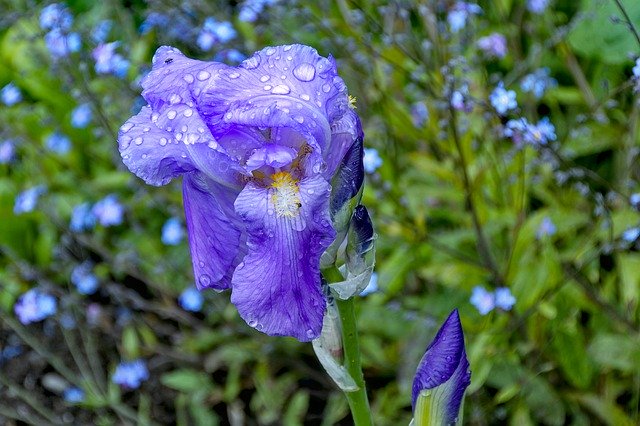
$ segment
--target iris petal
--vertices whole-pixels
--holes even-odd
[[[184,206],[195,279],[197,285],[200,289],[210,287],[220,291],[229,288],[230,281],[223,279],[234,265],[234,261],[240,240],[241,232],[238,225],[232,220],[233,210],[233,198],[235,194],[222,186],[195,174],[188,174],[184,176],[183,187]]]
[[[249,183],[236,199],[235,208],[247,227],[248,238],[247,243],[248,253],[233,275],[231,301],[236,305],[241,316],[251,326],[269,335],[292,336],[301,341],[309,341],[318,337],[321,331],[326,304],[321,289],[319,262],[320,255],[336,236],[329,219],[328,208],[329,184],[319,175],[302,179],[298,186],[300,206],[296,216],[278,216],[273,206],[275,192],[273,188],[265,188]]]

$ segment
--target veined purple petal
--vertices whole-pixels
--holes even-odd
[[[438,332],[426,351],[418,366],[412,389],[412,406],[415,411],[416,401],[421,391],[447,385],[448,391],[443,394],[445,398],[436,403],[445,405],[445,424],[451,424],[457,417],[464,392],[470,382],[469,365],[464,346],[464,337],[457,310],[454,310],[449,316]]]
[[[199,101],[205,116],[210,119],[213,125],[230,126],[239,124],[266,127],[292,127],[304,135],[313,137],[318,149],[324,150],[330,142],[330,124],[344,116],[348,109],[347,91],[344,82],[338,77],[334,59],[319,56],[316,50],[300,44],[265,48],[244,61],[239,67],[222,70],[209,90],[203,92]]]
[[[148,105],[141,109],[139,114],[129,119],[120,129],[118,137],[119,149],[125,165],[135,174],[149,184],[159,186],[165,184],[178,175],[195,169],[191,162],[184,144],[174,140],[172,134],[156,126],[154,121],[159,120]]]
[[[334,238],[335,232],[330,223],[328,209],[329,184],[320,176],[316,175],[295,183],[284,176],[281,183],[268,188],[249,183],[235,201],[236,212],[241,216],[247,227],[248,238],[247,242],[248,254],[236,269],[233,276],[231,301],[236,305],[241,316],[251,326],[269,335],[292,336],[301,341],[309,341],[318,337],[321,331],[326,304],[321,289],[319,258]]]
[[[360,121],[356,113],[351,109],[340,119],[331,124],[331,131],[332,135],[330,147],[323,153],[326,164],[326,169],[323,175],[329,178],[334,175],[337,168],[355,141],[359,139],[363,141],[364,135]]]
[[[257,149],[249,158],[246,163],[246,169],[252,171],[265,165],[276,168],[279,168],[290,164],[297,155],[296,151],[294,149],[280,145],[271,143],[265,145],[261,148]]]
[[[240,241],[241,232],[232,219],[235,214],[232,209],[235,193],[227,188],[206,179],[203,175],[186,174],[183,181],[183,195],[186,221],[196,284],[199,289],[211,287],[217,290],[224,290],[229,288],[230,281],[223,279],[234,264]]]

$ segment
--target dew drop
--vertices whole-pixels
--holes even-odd
[[[229,74],[229,77],[232,79],[236,79],[240,77],[240,74],[236,72],[232,72],[234,73]]]
[[[306,332],[307,337],[310,338],[310,339],[315,337],[316,335],[312,329],[308,329]]]
[[[278,85],[274,87],[272,91],[272,94],[276,94],[285,95],[290,93],[290,88],[286,85]]]
[[[257,68],[260,64],[260,57],[257,55],[255,55],[250,58],[246,59],[242,64],[246,69],[253,69]]]
[[[167,143],[168,142],[166,138],[162,137],[161,137],[159,142],[161,146],[165,146]]]
[[[285,58],[289,61],[292,61],[293,57],[290,55],[289,55]]]
[[[181,131],[183,132],[187,132],[188,128],[186,125],[184,125],[181,127]]]
[[[120,127],[121,131],[125,132],[125,133],[129,131],[134,125],[131,123],[126,123]]]
[[[202,269],[205,265],[206,264],[202,261],[199,261],[199,265]]]
[[[184,80],[188,83],[193,83],[194,79],[192,75],[190,74],[186,74],[183,76],[183,80]]]
[[[134,139],[134,143],[137,145],[141,145],[143,142],[143,141],[142,137],[137,137]]]
[[[260,79],[260,81],[264,83],[265,82],[269,80],[270,78],[271,77],[267,75],[263,75]]]
[[[199,281],[201,285],[206,287],[210,285],[211,283],[211,278],[206,274],[204,274],[199,277]]]
[[[178,132],[177,134],[176,132],[175,139],[179,141],[182,139],[183,135],[182,133]]]
[[[309,194],[314,194],[315,191],[312,189],[308,189],[307,192]]]
[[[258,323],[257,320],[253,319],[252,319],[247,322],[248,325],[255,328],[256,327]]]
[[[245,265],[245,264],[246,263],[243,262],[239,263],[236,269],[237,270],[243,269]]]
[[[310,100],[310,96],[306,94],[302,94],[301,93],[300,98],[306,101],[309,101]]]
[[[183,114],[184,114],[185,117],[191,117],[193,115],[193,111],[190,107],[189,109],[186,109]]]
[[[225,119],[228,120],[230,120],[233,116],[234,115],[230,112],[229,112],[225,115]]]
[[[176,95],[175,93],[171,95],[169,99],[170,104],[176,104],[180,102],[181,102],[182,98],[177,94]]]
[[[120,145],[122,149],[125,149],[130,146],[131,138],[129,137],[122,136],[124,137],[120,138]]]
[[[265,91],[268,91],[272,89],[272,86],[268,85],[265,85],[264,88]]]
[[[331,86],[327,83],[323,84],[322,88],[323,92],[327,93],[331,90]]]
[[[141,158],[144,159],[146,159],[148,156],[146,153],[144,154],[142,154]]]
[[[301,124],[304,122],[304,117],[302,116],[296,116],[295,115],[294,120]]]
[[[284,52],[291,50],[293,46],[291,45],[287,45],[283,47],[283,51],[286,51]]]
[[[151,119],[153,123],[156,123],[158,121],[159,115],[158,113],[154,113],[151,115]]]
[[[175,110],[170,110],[169,112],[168,110],[167,116],[169,119],[173,119],[175,118],[177,114]]]
[[[144,127],[143,129],[143,133],[144,131],[145,133],[150,131],[150,127]]]
[[[200,71],[197,75],[197,79],[201,81],[207,80],[212,75],[208,72],[203,70],[204,71]]]
[[[313,65],[309,63],[304,62],[294,67],[293,72],[294,76],[299,80],[304,82],[313,80],[317,71]]]
[[[265,52],[267,56],[269,56],[273,55],[276,51],[277,50],[271,47],[269,47]]]

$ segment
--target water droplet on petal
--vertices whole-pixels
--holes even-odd
[[[301,93],[300,98],[306,101],[309,101],[310,100],[310,96],[306,94],[302,94]]]
[[[277,50],[271,47],[269,47],[265,52],[267,56],[269,56],[273,55],[276,51]]]
[[[191,117],[193,114],[193,110],[189,108],[190,109],[186,109],[183,114],[184,114],[185,117]]]
[[[126,123],[121,126],[120,130],[124,132],[128,132],[134,125],[131,123]]]
[[[162,137],[161,137],[159,142],[161,146],[165,146],[167,144],[168,140],[166,138]]]
[[[307,337],[310,338],[310,339],[315,337],[316,335],[316,334],[312,329],[308,329],[306,332]]]
[[[169,99],[170,104],[176,104],[180,102],[181,102],[182,98],[177,94],[176,95],[175,93],[171,95]]]
[[[211,278],[206,274],[204,274],[199,277],[199,282],[202,286],[206,287],[210,285],[211,283]]]
[[[323,92],[327,93],[331,90],[331,86],[327,83],[323,84],[322,88]]]
[[[283,51],[286,51],[284,52],[291,50],[293,46],[291,45],[287,45],[283,47]]]
[[[257,68],[260,64],[260,57],[257,55],[255,55],[250,58],[246,59],[242,64],[247,69],[253,69]]]
[[[301,124],[304,122],[304,117],[302,116],[296,116],[295,115],[294,120]]]
[[[265,85],[264,87],[264,91],[265,90],[267,91],[272,89],[272,86],[268,85]]]
[[[290,93],[290,88],[286,85],[278,85],[274,87],[272,91],[272,94],[278,94],[285,95]]]
[[[204,71],[200,71],[197,75],[198,80],[203,81],[208,79],[212,75],[208,72],[203,70]]]
[[[308,189],[307,192],[309,194],[314,194],[315,191],[312,189]]]
[[[205,266],[205,263],[203,261],[199,261],[199,265],[201,268]]]
[[[151,115],[151,119],[153,123],[156,123],[158,121],[159,115],[158,113],[154,113]]]
[[[188,83],[193,83],[194,79],[192,75],[190,74],[186,74],[183,76],[183,80],[184,80]]]
[[[167,116],[169,119],[173,119],[175,118],[177,114],[175,110],[171,110],[167,112]]]
[[[309,63],[304,62],[294,67],[293,72],[294,76],[299,80],[304,82],[313,80],[317,71],[313,65]]]
[[[146,153],[141,155],[142,159],[146,159],[148,156]]]
[[[177,134],[176,132],[175,139],[179,141],[182,139],[183,135],[182,133],[178,132]]]
[[[265,82],[269,80],[270,78],[271,77],[267,75],[263,75],[260,79],[260,81],[264,83]]]
[[[137,137],[134,139],[134,143],[137,145],[141,145],[143,142],[143,138],[141,137]]]
[[[236,72],[232,72],[234,73],[229,74],[229,77],[232,79],[236,79],[240,77],[240,74]]]

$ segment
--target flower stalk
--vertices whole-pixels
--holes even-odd
[[[344,349],[344,365],[348,372],[355,382],[358,387],[356,391],[349,392],[345,391],[345,395],[348,401],[353,420],[355,426],[362,426],[373,425],[369,404],[366,391],[366,386],[363,375],[361,365],[361,359],[358,338],[354,305],[354,299],[341,300],[336,297],[336,302],[341,320],[342,328],[342,338]],[[343,281],[342,273],[334,266],[324,269],[322,272],[325,279],[329,284],[337,282]]]

